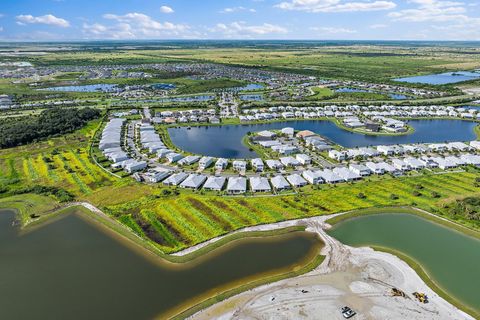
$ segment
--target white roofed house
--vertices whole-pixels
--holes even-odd
[[[286,189],[291,189],[291,185],[288,182],[281,174],[270,179],[271,184],[272,184],[274,190],[279,191],[288,190]]]
[[[377,146],[377,150],[384,155],[389,156],[395,154],[395,148],[393,146],[383,145],[379,145],[381,146]]]
[[[265,138],[274,139],[276,136],[277,135],[273,132],[266,130],[262,131],[261,131],[257,133],[257,137],[258,136]]]
[[[441,157],[432,157],[431,159],[438,164],[438,167],[443,170],[449,169],[457,167],[457,165],[456,163]]]
[[[190,174],[180,185],[180,187],[185,188],[196,190],[200,188],[202,184],[206,181],[207,177],[205,175],[195,174]]]
[[[298,174],[291,174],[286,177],[287,181],[294,187],[299,188],[297,187],[302,187],[307,185],[307,181]]]
[[[123,168],[127,173],[131,173],[143,170],[144,169],[147,167],[147,162],[145,161],[138,161],[133,159],[130,159],[123,161],[122,164],[121,164]]]
[[[472,148],[468,145],[462,142],[452,142],[447,144],[447,148],[450,150],[457,151],[467,151],[471,149]]]
[[[245,193],[247,189],[247,181],[245,177],[229,177],[227,185],[227,189],[226,189],[228,193],[235,194]]]
[[[293,154],[297,152],[298,152],[298,148],[294,146],[290,145],[283,145],[279,147],[278,150],[279,153],[285,155]]]
[[[266,160],[266,166],[272,170],[281,170],[285,167],[284,166],[279,160],[268,159],[270,160]]]
[[[398,159],[394,158],[396,159],[392,159],[392,165],[398,170],[402,171],[402,172],[411,170],[411,168],[409,164],[400,159]]]
[[[328,169],[324,169],[323,171],[319,171],[319,172],[321,175],[321,176],[325,182],[331,184],[343,182],[346,180],[337,174],[332,170]]]
[[[171,153],[166,154],[165,158],[167,159],[169,163],[174,163],[182,159],[184,157],[180,154],[176,153],[173,152]]]
[[[480,141],[474,140],[476,141],[471,141],[470,144],[471,147],[476,149],[479,150],[480,150]]]
[[[191,156],[187,156],[182,159],[181,158],[178,162],[178,164],[184,166],[186,165],[190,165],[199,161],[200,157],[199,156],[189,155]]]
[[[368,169],[370,169],[372,173],[377,174],[384,174],[385,172],[384,168],[380,165],[378,163],[370,162],[366,162],[365,165]]]
[[[213,164],[213,158],[208,156],[203,156],[199,161],[199,169],[202,170],[203,170],[209,167]]]
[[[286,157],[282,157],[279,159],[282,164],[286,167],[292,166],[290,167],[295,167],[300,165],[300,162],[294,158],[290,156]]]
[[[228,160],[224,158],[220,158],[216,161],[215,165],[215,169],[219,171],[226,169],[228,165]]]
[[[246,161],[240,160],[236,160],[234,161],[233,162],[233,169],[238,172],[245,172],[246,170],[247,165]]]
[[[163,182],[163,184],[170,186],[177,186],[182,182],[188,177],[188,174],[184,172],[178,172],[180,173],[176,173],[170,176],[166,179]]]
[[[151,183],[157,183],[163,180],[169,176],[171,175],[171,171],[166,169],[157,168],[155,169],[149,170],[148,172],[144,174],[144,180]]]
[[[264,164],[261,158],[255,158],[251,160],[251,164],[253,169],[257,172],[262,172],[264,169]]]
[[[157,151],[157,155],[159,158],[163,158],[167,156],[166,155],[170,153],[175,153],[172,150],[168,149],[164,148],[166,149],[161,149]]]
[[[303,165],[310,165],[311,163],[311,157],[305,154],[297,154],[296,156],[296,160],[300,162]]]
[[[460,158],[467,164],[473,165],[478,167],[479,165],[480,167],[480,156],[478,155],[468,154],[465,154],[460,156]]]
[[[226,177],[222,176],[210,176],[208,178],[203,186],[203,189],[213,191],[221,191],[225,185]]]
[[[423,162],[416,158],[410,157],[408,157],[402,160],[410,166],[412,170],[420,170],[425,168],[427,166]]]
[[[349,167],[350,170],[355,173],[363,177],[364,176],[369,176],[372,172],[368,167],[362,164],[351,164]]]
[[[359,180],[361,179],[361,175],[354,172],[345,167],[337,167],[333,169],[333,172],[342,178],[346,181],[352,181]]]
[[[322,177],[318,171],[306,170],[307,171],[303,171],[302,174],[303,178],[313,185],[323,183],[323,181]]]
[[[294,135],[294,128],[288,127],[281,129],[282,134],[286,135],[287,137],[292,138]]]
[[[384,172],[389,173],[393,175],[397,175],[402,172],[401,171],[393,166],[385,162],[381,162],[377,164],[382,167],[384,170]]]
[[[329,157],[338,161],[342,161],[347,159],[348,158],[348,154],[346,151],[330,150],[328,153],[328,155]]]
[[[468,164],[467,163],[459,157],[455,156],[447,156],[444,158],[448,161],[450,161],[456,164],[456,166],[460,166]]]
[[[269,183],[267,178],[263,177],[249,177],[250,187],[253,192],[267,192],[271,191],[271,187]]]
[[[438,168],[438,163],[436,162],[431,158],[427,156],[422,156],[419,160],[421,162],[426,166],[424,167],[433,168]]]

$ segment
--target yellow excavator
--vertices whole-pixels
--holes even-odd
[[[413,295],[419,302],[424,303],[428,303],[428,298],[426,294],[417,292],[414,292]]]

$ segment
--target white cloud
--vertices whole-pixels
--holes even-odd
[[[373,24],[368,27],[371,29],[381,29],[386,28],[389,26],[385,24]]]
[[[208,31],[215,32],[231,38],[236,37],[246,37],[259,36],[273,34],[283,34],[289,31],[285,28],[280,26],[267,23],[264,23],[260,25],[248,25],[244,22],[233,22],[229,24],[219,23],[216,26]]]
[[[167,6],[163,5],[165,6],[161,6],[160,9],[160,10],[162,13],[171,14],[169,13],[174,13],[174,11],[171,7]]]
[[[189,26],[184,24],[176,24],[169,22],[161,22],[153,19],[149,16],[141,13],[128,13],[124,15],[108,14],[104,14],[102,18],[115,22],[114,24],[92,23],[93,24],[84,23],[82,28],[84,35],[88,38],[117,39],[150,39],[159,38],[178,37],[182,38],[187,37],[196,37],[196,32],[191,31]]]
[[[227,13],[242,12],[248,12],[255,13],[256,11],[256,10],[252,8],[248,8],[240,6],[236,6],[238,7],[229,7],[224,9],[219,12],[222,13]]]
[[[414,9],[406,9],[390,13],[387,15],[397,21],[418,22],[434,22],[457,21],[467,21],[472,19],[465,14],[467,10],[464,8],[464,3],[460,2],[429,0],[411,0],[410,2],[417,5]]]
[[[62,18],[55,17],[55,16],[51,14],[46,14],[48,15],[38,16],[37,17],[30,15],[20,15],[16,16],[17,24],[21,25],[32,24],[42,24],[56,26],[65,28],[70,26],[70,23],[66,20]]]
[[[275,7],[285,10],[292,10],[310,12],[316,13],[321,12],[347,12],[370,11],[389,10],[395,8],[396,4],[391,1],[382,0],[349,2],[344,2],[341,0],[289,0],[275,5]]]
[[[357,31],[355,30],[350,29],[346,28],[328,27],[313,27],[309,29],[316,32],[320,32],[323,34],[350,34],[357,33]]]

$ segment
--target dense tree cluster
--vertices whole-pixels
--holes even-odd
[[[98,117],[100,114],[99,110],[89,108],[77,109],[54,108],[43,111],[39,116],[33,116],[17,118],[3,119],[0,122],[0,148],[12,147],[25,144],[50,137],[57,134],[62,134],[71,132],[85,125],[89,121]]]
[[[467,198],[455,201],[446,206],[449,214],[455,217],[460,217],[464,218],[468,220],[472,220],[479,221],[480,219],[480,197],[467,197]]]

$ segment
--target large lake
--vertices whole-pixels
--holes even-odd
[[[240,282],[263,275],[282,273],[304,264],[319,251],[320,241],[312,233],[296,232],[278,236],[239,240],[226,245],[189,264],[183,265],[168,264],[153,257],[149,258],[127,246],[102,227],[93,224],[76,215],[70,215],[21,236],[12,225],[13,212],[0,209],[0,319],[142,319],[149,319],[205,294],[211,295],[233,282]]]
[[[330,121],[324,120],[293,120],[287,121],[247,125],[200,126],[189,129],[182,127],[168,129],[172,142],[180,148],[189,152],[217,157],[234,158],[253,158],[259,156],[242,144],[242,138],[249,132],[254,132],[292,127],[298,130],[310,130],[323,136],[344,147],[357,147],[386,144],[429,143],[450,141],[464,141],[476,139],[474,128],[478,123],[458,120],[410,120],[409,124],[415,128],[415,132],[411,134],[398,136],[376,136],[354,133],[340,128]]]
[[[480,240],[465,235],[452,229],[411,214],[384,214],[365,216],[344,221],[334,226],[328,233],[343,243],[356,247],[374,245],[393,249],[409,256],[419,263],[433,280],[443,289],[463,303],[480,312],[480,296],[478,292],[480,285]]]
[[[407,77],[394,79],[395,81],[411,83],[419,83],[437,85],[441,85],[445,84],[456,83],[473,80],[480,79],[480,73],[478,72],[458,71],[460,72],[451,72],[436,74],[417,76]]]

